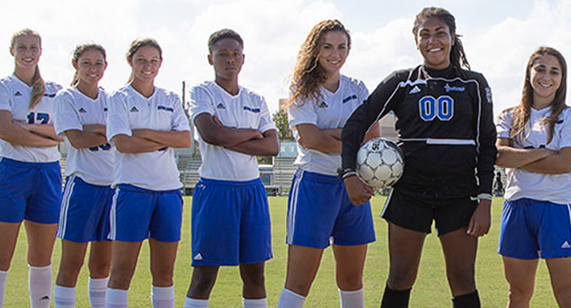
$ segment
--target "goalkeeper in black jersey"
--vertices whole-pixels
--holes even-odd
[[[347,122],[342,133],[342,168],[341,172],[351,201],[355,204],[365,203],[371,196],[369,188],[355,176],[356,154],[366,131],[370,126],[389,112],[394,112],[397,118],[398,143],[405,156],[404,176],[394,186],[385,206],[382,216],[389,224],[390,272],[381,307],[408,307],[409,295],[417,274],[423,243],[434,219],[445,257],[447,275],[453,298],[454,307],[481,307],[474,277],[478,236],[486,235],[490,226],[491,193],[495,160],[497,152],[495,145],[496,133],[493,119],[491,90],[482,74],[463,69],[462,65],[469,68],[459,36],[455,32],[455,19],[449,12],[440,8],[425,8],[416,18],[413,30],[417,46],[425,62],[416,68],[394,72],[381,83],[362,106],[356,110]]]

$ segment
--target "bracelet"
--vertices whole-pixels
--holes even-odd
[[[356,175],[355,170],[351,168],[346,168],[344,169],[338,169],[338,177],[341,178],[346,178],[344,177],[350,173],[354,173],[352,174]]]
[[[346,172],[346,173],[342,175],[342,179],[349,178],[347,177],[357,176],[356,172],[354,171],[349,171],[351,172]]]
[[[480,200],[487,200],[492,201],[492,195],[488,193],[482,193],[478,194],[477,198]]]

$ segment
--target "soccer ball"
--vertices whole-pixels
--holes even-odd
[[[383,138],[375,138],[368,141],[361,146],[357,154],[357,168],[356,172],[360,179],[368,185],[374,188],[379,189],[385,188],[393,185],[399,180],[403,173],[404,167],[404,160],[402,152],[394,142]]]

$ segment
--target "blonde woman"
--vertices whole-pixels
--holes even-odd
[[[61,197],[61,176],[59,162],[60,156],[57,146],[61,140],[56,134],[53,127],[53,119],[54,99],[61,86],[51,82],[45,82],[41,77],[38,65],[42,52],[41,37],[37,32],[26,29],[13,34],[9,52],[14,56],[15,65],[14,74],[0,80],[0,137],[3,157],[0,163],[0,236],[0,307],[2,306],[7,273],[13,255],[21,224],[24,220],[28,243],[29,286],[31,307],[49,307],[51,299],[51,285],[52,281],[51,258],[57,227]]]

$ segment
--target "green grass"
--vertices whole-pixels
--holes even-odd
[[[491,233],[480,240],[477,268],[477,281],[483,307],[506,307],[507,285],[503,276],[501,257],[496,252],[498,237],[500,216],[503,199],[495,198],[493,209],[493,223]],[[411,307],[451,307],[450,294],[445,276],[443,258],[440,245],[434,233],[427,237],[423,252],[419,275],[411,297]],[[384,197],[375,197],[373,201],[373,212],[377,237],[377,241],[369,246],[364,280],[366,307],[379,307],[381,297],[388,271],[388,261],[386,223],[379,217],[384,201]],[[270,307],[275,307],[284,283],[285,277],[287,247],[285,243],[285,228],[287,205],[287,197],[271,197],[270,202],[273,230],[274,258],[266,264],[266,283]],[[26,252],[25,233],[22,229],[8,279],[4,307],[28,307]],[[334,280],[334,269],[331,249],[326,249],[320,269],[307,301],[305,307],[339,307],[337,290]],[[190,279],[192,269],[190,265],[190,210],[191,198],[186,197],[182,239],[180,243],[175,275],[176,307],[182,307]],[[221,271],[211,297],[210,307],[241,307],[241,281],[236,267],[223,267]],[[148,245],[144,245],[137,270],[129,293],[130,307],[150,307],[150,278]],[[536,288],[531,307],[557,307],[551,289],[545,264],[541,261],[536,280]],[[84,267],[79,279],[77,290],[77,307],[89,307],[87,299],[87,271]],[[58,239],[54,252],[53,260],[54,280],[59,264],[61,247]]]

